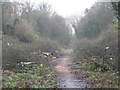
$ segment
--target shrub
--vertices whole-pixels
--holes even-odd
[[[83,58],[87,56],[87,57],[96,56],[99,58],[97,59],[98,61],[103,58],[105,58],[110,67],[112,66],[114,69],[114,67],[116,68],[118,60],[118,33],[113,31],[116,30],[113,25],[112,27],[111,27],[109,27],[108,30],[102,32],[100,36],[98,38],[90,40],[83,38],[82,38],[76,46],[75,50],[76,54],[76,57],[81,58]],[[106,49],[106,47],[109,47],[109,49]],[[113,60],[110,60],[111,57]]]
[[[24,48],[23,50],[24,43],[20,42],[19,40],[14,38],[11,36],[3,36],[4,40],[2,44],[2,64],[4,69],[6,66],[6,64],[14,64],[19,62],[24,61],[27,59],[27,54],[25,52],[26,49]]]
[[[23,22],[18,25],[17,25],[15,33],[17,37],[18,37],[20,41],[25,42],[31,42],[37,39],[39,39],[39,36],[38,35],[30,23],[23,21],[25,22]]]
[[[3,68],[7,68],[8,66],[6,65],[12,65],[17,63],[26,61],[39,62],[45,64],[47,64],[48,65],[50,61],[49,59],[48,61],[49,57],[45,57],[45,56],[41,54],[42,55],[31,55],[32,52],[37,52],[39,50],[42,52],[48,52],[52,54],[53,56],[57,56],[55,54],[57,53],[54,51],[58,51],[59,53],[57,54],[60,54],[60,51],[59,47],[57,43],[57,42],[51,40],[46,38],[37,40],[32,41],[34,42],[26,43],[19,41],[20,40],[11,36],[3,35],[4,40],[3,43],[2,52]]]
[[[58,54],[62,53],[61,50],[61,48],[57,42],[49,39],[47,38],[41,38],[41,39],[34,41],[36,42],[30,43],[30,44],[29,48],[33,48],[34,51],[41,50],[41,52],[47,52],[51,53],[55,56],[58,56],[54,54],[57,54],[58,51]],[[57,52],[56,53],[56,51],[57,51]]]

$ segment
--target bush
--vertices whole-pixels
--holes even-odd
[[[3,43],[2,52],[3,68],[8,68],[8,65],[12,65],[17,63],[26,61],[39,62],[45,64],[47,64],[48,65],[50,61],[49,59],[48,61],[49,57],[45,57],[43,54],[39,55],[40,54],[36,55],[31,55],[31,53],[38,52],[39,50],[43,53],[44,52],[48,52],[52,54],[53,56],[57,56],[55,51],[58,51],[58,54],[60,54],[60,50],[58,45],[57,42],[53,41],[49,39],[44,38],[44,39],[35,40],[33,41],[34,42],[26,43],[19,41],[20,40],[11,36],[3,35],[4,40]]]
[[[61,54],[62,53],[61,48],[57,42],[49,39],[47,38],[41,38],[41,39],[34,41],[36,42],[30,43],[30,44],[29,48],[33,48],[34,51],[40,50],[42,52],[48,52],[53,54],[53,56],[59,56],[56,54]]]
[[[113,31],[117,29],[113,28],[114,26],[111,27],[109,27],[107,31],[102,32],[100,36],[98,38],[90,40],[84,38],[80,40],[78,44],[77,44],[75,49],[76,55],[76,57],[81,58],[96,56],[99,58],[97,59],[98,61],[103,58],[107,59],[105,60],[110,64],[108,65],[116,68],[118,60],[118,33]],[[106,47],[109,47],[109,49],[106,49]],[[109,59],[112,58],[112,60]]]
[[[23,49],[24,43],[20,42],[19,40],[14,38],[10,36],[5,36],[7,35],[3,36],[4,40],[2,44],[2,64],[4,69],[6,66],[6,64],[14,64],[19,62],[24,61],[27,59],[27,54],[25,53],[26,49],[24,47]]]
[[[31,42],[37,39],[39,39],[39,36],[38,35],[30,23],[23,21],[25,22],[23,22],[18,25],[17,25],[16,29],[15,34],[19,39],[20,41],[25,42]]]

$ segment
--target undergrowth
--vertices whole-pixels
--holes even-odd
[[[96,67],[94,63],[93,62],[87,63],[89,62],[80,61],[79,63],[75,63],[73,67],[73,69],[77,71],[83,75],[81,79],[85,80],[87,83],[91,85],[91,88],[120,88],[118,84],[119,84],[118,79],[119,79],[118,74],[118,72],[113,70],[107,69],[109,70],[103,70],[103,69],[102,65],[101,67]]]
[[[42,64],[36,64],[34,63],[32,64],[27,65],[23,64],[17,64],[16,67],[10,70],[4,70],[3,73],[2,88],[55,88],[56,86],[56,82],[55,78],[57,77],[56,73],[54,72],[48,67]]]

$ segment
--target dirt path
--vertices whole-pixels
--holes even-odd
[[[56,66],[54,67],[58,74],[59,79],[57,84],[58,88],[86,88],[90,86],[88,85],[82,80],[78,80],[75,78],[75,74],[74,76],[72,72],[74,71],[71,69],[72,59],[73,61],[73,59],[71,54],[67,54],[69,55],[66,55],[57,59],[54,61],[56,64]]]

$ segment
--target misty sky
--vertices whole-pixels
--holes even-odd
[[[78,15],[82,13],[85,9],[90,7],[90,5],[91,7],[93,3],[94,4],[96,0],[40,0],[40,1],[38,0],[37,1],[37,3],[41,1],[42,1],[47,2],[51,4],[52,4],[53,8],[57,11],[56,12],[65,17],[68,16],[70,16],[76,14]]]
[[[84,12],[85,9],[90,7],[94,4],[96,0],[36,0],[36,6],[37,5],[41,2],[47,2],[52,5],[53,8],[56,12],[64,17],[70,16],[73,15],[79,15]],[[15,1],[26,1],[24,0],[12,0]],[[31,0],[33,3],[35,0]]]

